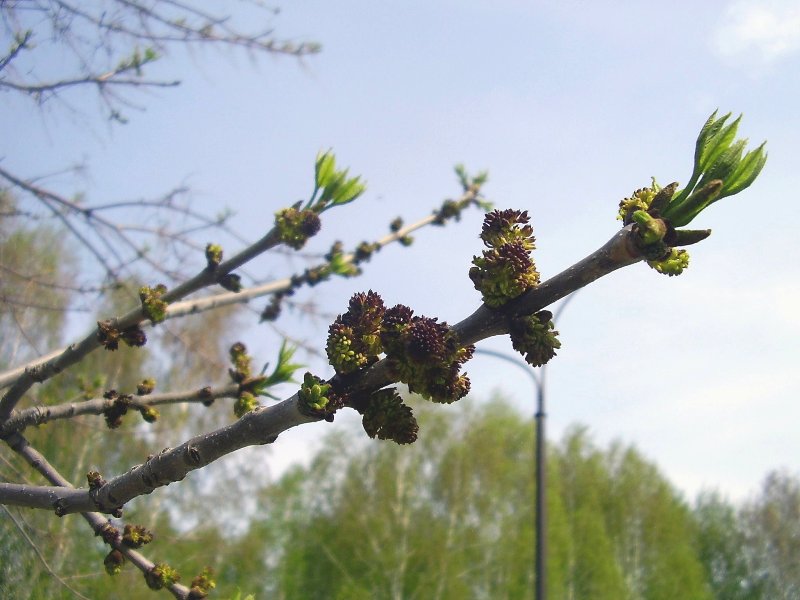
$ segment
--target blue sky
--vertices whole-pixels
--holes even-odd
[[[620,225],[614,218],[618,201],[655,177],[662,183],[688,179],[696,132],[713,109],[745,113],[740,133],[756,145],[767,138],[770,159],[754,187],[707,210],[696,225],[714,229],[710,239],[691,249],[691,267],[679,278],[666,278],[639,264],[611,275],[581,291],[559,322],[563,347],[549,371],[550,438],[558,438],[571,423],[587,424],[600,444],[615,439],[638,445],[689,496],[707,485],[742,499],[770,468],[800,469],[798,345],[800,292],[796,235],[800,222],[796,193],[800,186],[800,9],[794,1],[622,2],[451,1],[357,2],[287,2],[274,24],[280,37],[321,42],[323,54],[303,60],[261,59],[199,50],[166,58],[152,72],[183,79],[181,88],[140,95],[145,112],[131,111],[131,124],[110,129],[98,119],[38,108],[9,96],[0,118],[0,155],[6,168],[29,177],[82,160],[89,166],[87,180],[57,182],[66,195],[82,188],[93,201],[157,195],[181,182],[193,186],[197,204],[212,211],[227,205],[238,213],[233,223],[252,239],[269,227],[274,211],[308,194],[313,159],[319,149],[334,148],[340,161],[367,179],[370,189],[358,202],[329,213],[314,248],[323,251],[336,238],[350,245],[380,236],[395,215],[413,222],[459,190],[451,169],[457,163],[491,172],[485,194],[498,206],[528,209],[538,241],[537,264],[544,277],[557,273],[600,246]],[[413,247],[385,249],[355,282],[337,282],[303,294],[331,313],[342,311],[353,288],[378,290],[390,305],[401,301],[421,313],[456,323],[473,311],[480,300],[466,275],[472,255],[479,252],[480,215],[472,212],[454,227],[420,232]],[[476,400],[499,391],[532,414],[531,384],[515,367],[481,356],[467,365]],[[270,456],[276,467],[331,426],[324,423],[284,434]],[[276,339],[260,328],[251,332],[249,343],[269,361]],[[327,323],[303,323],[305,337],[322,349]],[[261,273],[284,273],[274,257],[259,264]],[[509,341],[495,337],[485,347],[511,352]],[[91,96],[75,95],[74,102],[93,111]],[[315,372],[325,373],[325,364],[309,359]]]

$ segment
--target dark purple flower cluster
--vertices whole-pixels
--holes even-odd
[[[481,234],[481,238],[488,249],[484,250],[481,257],[473,257],[473,265],[468,274],[476,289],[480,291],[486,304],[492,307],[500,306],[539,284],[539,275],[530,254],[535,247],[535,241],[526,211],[509,210],[500,211],[496,210],[486,215]]]
[[[413,315],[413,311],[405,305],[399,305],[386,309],[379,295],[371,291],[354,295],[346,313],[338,317],[330,327],[326,349],[330,363],[341,374],[348,374],[374,363],[381,353],[385,353],[397,378],[408,385],[410,390],[434,401],[452,402],[464,396],[469,391],[469,379],[460,373],[460,367],[472,355],[472,347],[462,348],[456,336],[445,323],[439,323],[437,319]]]

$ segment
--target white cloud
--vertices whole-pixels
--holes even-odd
[[[737,0],[728,6],[721,21],[712,37],[712,46],[717,55],[726,60],[744,61],[751,64],[767,65],[800,50],[800,4],[795,0]]]

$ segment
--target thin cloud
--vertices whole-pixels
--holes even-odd
[[[800,50],[800,4],[795,0],[738,0],[729,5],[711,40],[713,50],[721,59],[745,63],[751,66],[755,63],[765,66],[773,63]]]

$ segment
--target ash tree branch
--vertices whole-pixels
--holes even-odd
[[[98,337],[100,330],[99,326],[79,342],[71,345],[54,357],[24,370],[0,400],[0,423],[6,421],[19,400],[36,383],[41,383],[77,363],[101,345]],[[172,302],[217,282],[218,278],[232,271],[281,242],[277,228],[273,227],[265,236],[233,257],[221,263],[214,270],[204,269],[188,280],[168,291],[161,297],[166,303]],[[141,323],[146,320],[143,308],[138,307],[121,316],[108,320],[109,326],[120,331]]]
[[[273,443],[282,432],[299,425],[321,419],[301,412],[298,393],[278,404],[253,410],[231,425],[194,437],[175,448],[168,448],[127,472],[110,480],[92,493],[85,489],[82,496],[70,494],[58,500],[58,511],[65,513],[89,511],[112,512],[137,496],[150,493],[159,487],[181,480],[191,471],[201,468],[226,455],[247,446]],[[526,293],[516,301],[500,309],[493,310],[482,305],[471,315],[452,327],[464,346],[497,335],[508,333],[510,318],[515,315],[532,314],[578,289],[609,273],[642,260],[641,254],[632,239],[631,227],[626,227],[616,234],[603,246],[583,260]],[[371,366],[354,381],[345,382],[336,376],[343,392],[357,394],[372,392],[394,382],[389,370],[388,360],[384,359]]]
[[[214,294],[206,297],[179,302],[173,302],[166,308],[166,319],[181,317],[206,311],[238,303],[245,303],[252,299],[289,290],[293,284],[293,280],[303,275],[296,275],[244,289],[239,292],[229,292]],[[23,365],[0,374],[0,390],[14,384],[29,371],[34,372],[42,368],[70,349],[61,348]],[[380,248],[402,240],[412,233],[425,226],[442,224],[447,220],[436,212],[379,239],[374,244]],[[472,186],[465,190],[463,194],[454,202],[458,205],[465,207],[478,201],[480,197],[480,187]],[[354,264],[356,255],[351,252],[343,256],[343,263],[350,265]],[[317,266],[322,268],[326,263]]]
[[[10,418],[0,427],[0,439],[5,438],[14,432],[22,432],[27,426],[37,426],[53,421],[73,418],[83,415],[100,415],[113,406],[115,400],[106,398],[96,398],[78,402],[72,402],[51,406],[37,406],[14,412]],[[207,403],[220,398],[236,398],[241,388],[237,383],[213,388],[207,387],[196,390],[189,390],[176,392],[154,393],[143,395],[136,394],[131,396],[128,407],[132,410],[164,405],[184,403]]]
[[[290,290],[299,279],[309,284],[309,273],[325,267],[328,263],[322,263],[313,268],[308,269],[304,275],[297,275],[245,288],[238,292],[227,292],[171,304],[167,309],[166,313],[168,319],[199,313],[234,304],[248,302],[252,299]],[[421,228],[434,224],[441,224],[441,217],[436,214],[431,214],[411,224],[380,238],[373,243],[376,251],[392,243],[399,242]],[[467,206],[477,200],[480,193],[478,188],[468,190],[455,202],[460,205]],[[356,253],[345,253],[341,262],[346,265],[353,265],[357,262]],[[3,384],[2,377],[0,379],[0,388]]]

